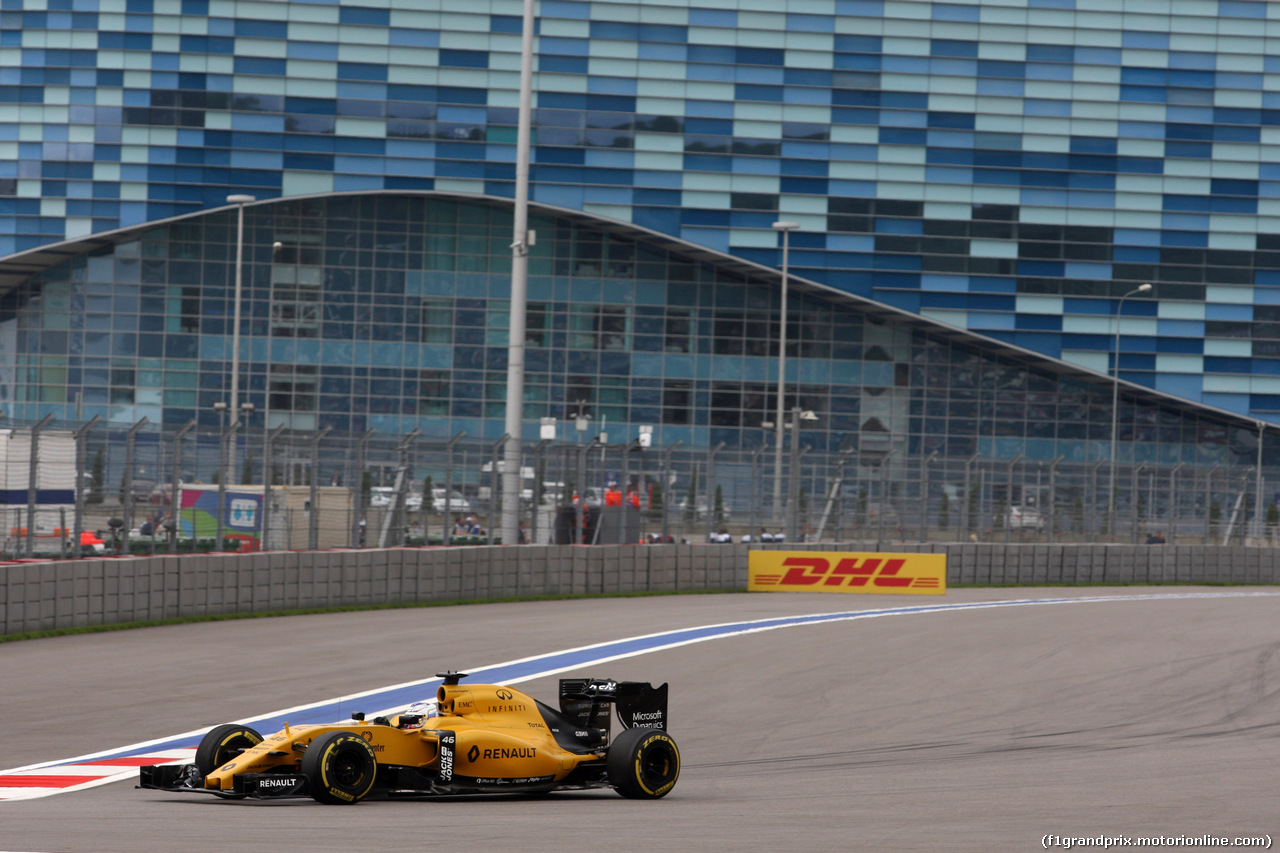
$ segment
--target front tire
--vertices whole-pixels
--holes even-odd
[[[304,754],[300,770],[307,777],[309,792],[316,801],[327,804],[353,804],[366,796],[373,789],[377,769],[375,753],[370,745],[360,736],[350,732],[338,731],[321,736],[311,743]]]
[[[637,727],[623,731],[615,738],[606,755],[607,779],[623,797],[638,799],[657,799],[669,793],[678,779],[681,761],[677,744],[666,732],[648,727]]]
[[[204,736],[196,751],[194,763],[202,775],[207,775],[236,757],[242,752],[255,746],[263,741],[262,735],[252,728],[242,725],[229,724],[215,727]]]

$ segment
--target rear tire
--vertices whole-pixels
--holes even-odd
[[[237,757],[242,751],[252,748],[263,741],[262,735],[252,728],[242,725],[229,724],[215,727],[203,737],[196,751],[194,763],[202,775],[207,775]]]
[[[664,731],[646,727],[638,727],[624,730],[615,738],[606,755],[607,779],[623,797],[639,799],[655,799],[665,796],[674,787],[680,772],[680,754],[675,741]]]
[[[376,756],[371,746],[359,735],[343,731],[325,734],[312,742],[304,754],[300,770],[307,777],[310,794],[316,801],[327,804],[353,804],[366,796],[373,789],[377,770]]]

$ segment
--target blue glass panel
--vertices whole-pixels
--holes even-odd
[[[234,35],[238,37],[266,38],[284,40],[288,38],[288,26],[287,22],[255,19],[244,19],[236,18],[234,24]]]
[[[381,64],[361,63],[340,63],[338,65],[338,77],[346,79],[376,81],[387,82],[387,67]]]
[[[737,26],[737,10],[728,10],[697,8],[690,8],[689,13],[689,24],[695,26],[702,26],[732,28]]]
[[[785,51],[781,49],[738,47],[734,49],[734,63],[748,65],[766,65],[783,66],[785,62]]]
[[[389,26],[390,22],[389,10],[374,8],[354,6],[342,6],[339,11],[341,24],[349,24],[379,26]]]
[[[741,83],[735,85],[735,99],[743,101],[770,101],[781,102],[784,98],[784,91],[782,86],[773,86]]]
[[[942,39],[931,39],[930,56],[969,58],[977,59],[979,44],[975,41]]]
[[[590,3],[579,0],[541,0],[540,9],[542,17],[555,18],[564,18],[588,20],[590,16]]]
[[[1219,0],[1218,9],[1218,14],[1224,17],[1228,17],[1262,19],[1266,18],[1267,3],[1262,0]]]

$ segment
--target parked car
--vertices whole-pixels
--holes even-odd
[[[134,477],[131,488],[133,502],[136,504],[149,502],[150,496],[157,487],[157,481],[153,479],[141,478]],[[122,504],[124,501],[124,489],[120,488],[120,498]]]
[[[1027,529],[1039,531],[1043,530],[1045,524],[1044,517],[1038,509],[1020,506],[1012,506],[1006,511],[1006,527],[1011,530]]]
[[[371,507],[390,507],[395,499],[395,490],[391,487],[372,487],[370,491],[370,499],[369,503]],[[405,509],[416,512],[422,508],[422,494],[418,492],[408,492],[405,497]]]
[[[475,511],[472,503],[458,489],[454,489],[449,500],[449,511],[453,513],[469,513]],[[446,508],[446,490],[442,487],[433,487],[433,506],[432,511],[436,513],[443,513]]]

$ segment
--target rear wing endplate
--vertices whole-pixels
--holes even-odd
[[[560,679],[560,705],[563,715],[585,726],[608,728],[609,718],[607,706],[613,704],[623,728],[648,727],[666,730],[668,726],[668,683],[655,687],[647,682],[621,682],[608,679]]]

